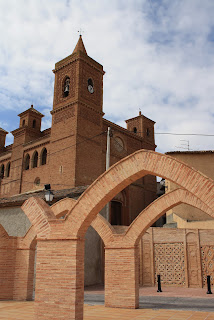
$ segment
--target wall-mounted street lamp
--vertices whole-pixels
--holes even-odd
[[[51,186],[50,184],[46,184],[45,186],[44,184],[45,194],[45,198],[46,202],[51,202],[53,200],[54,196],[52,191],[51,190]]]

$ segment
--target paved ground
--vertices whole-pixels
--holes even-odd
[[[84,320],[214,320],[214,313],[210,312],[189,311],[175,310],[166,310],[138,309],[134,310],[126,309],[118,309],[106,308],[102,305],[92,306],[84,305]],[[34,302],[8,302],[0,302],[0,320],[34,320],[33,313],[33,306]]]
[[[84,316],[84,320],[165,320],[214,320],[214,295],[207,295],[205,289],[169,288],[163,288],[163,293],[156,293],[157,288],[140,288],[140,309],[133,310],[127,309],[105,308],[103,304],[104,302],[104,293],[103,288],[99,286],[99,287],[86,288],[85,295]],[[0,320],[34,320],[33,314],[34,306],[34,302],[0,301]]]
[[[162,287],[162,293],[158,293],[157,291],[157,287],[141,287],[139,291],[140,296],[153,296],[162,297],[160,296],[169,297],[188,297],[203,298],[207,299],[208,298],[214,299],[214,288],[212,288],[213,292],[213,294],[209,295],[206,294],[207,289],[205,288],[195,288],[175,287]],[[103,294],[104,296],[104,287],[101,285],[97,285],[95,286],[86,287],[85,289],[85,293],[88,294]]]
[[[161,309],[188,310],[197,311],[214,312],[214,294],[208,295],[206,293],[206,289],[197,288],[169,287],[162,287],[162,293],[157,293],[157,287],[141,287],[140,290],[140,309]],[[101,286],[94,286],[86,288],[85,293],[85,303],[89,305],[104,305],[104,288]]]

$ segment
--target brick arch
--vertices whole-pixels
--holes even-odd
[[[66,198],[57,202],[51,206],[51,210],[52,210],[56,218],[59,218],[66,215],[74,206],[75,205],[77,200],[70,198]]]
[[[211,216],[212,216],[212,210],[205,204],[199,199],[186,190],[182,189],[177,189],[168,193],[157,199],[141,212],[127,229],[125,233],[121,234],[117,234],[117,232],[111,224],[109,224],[105,218],[99,214],[96,217],[92,222],[91,225],[96,231],[100,236],[106,245],[113,245],[113,241],[117,246],[118,244],[127,246],[127,244],[132,245],[136,245],[139,240],[148,228],[167,211],[176,206],[182,203],[187,204],[196,208],[197,208]],[[113,236],[116,234],[116,237]]]
[[[130,184],[148,174],[160,176],[175,183],[193,194],[197,197],[214,211],[214,182],[200,172],[180,161],[167,155],[162,154],[152,151],[144,150],[140,150],[125,158],[109,168],[109,170],[104,173],[87,189],[67,215],[67,223],[70,224],[70,230],[73,235],[83,237],[87,229],[98,213],[113,197]],[[210,215],[214,216],[213,211]]]
[[[115,232],[114,228],[104,217],[99,214],[98,214],[94,220],[92,221],[91,225],[99,235],[102,239],[105,245],[108,243],[110,243],[113,241]]]
[[[8,234],[2,225],[0,223],[0,239],[9,239],[10,238]]]
[[[187,204],[196,208],[197,208],[211,216],[213,216],[213,211],[205,204],[202,201],[186,190],[182,189],[177,189],[164,195],[157,199],[153,202],[139,214],[127,230],[124,238],[125,242],[131,242],[133,245],[137,244],[140,239],[145,231],[159,218],[167,211],[176,206],[182,203]]]
[[[114,228],[111,225],[104,217],[99,214],[98,214],[94,220],[92,221],[91,225],[99,235],[102,239],[104,243],[105,244],[112,241],[113,239],[113,235],[115,232]],[[52,205],[51,208],[56,218],[59,218],[63,216],[76,204],[77,200],[69,198],[67,198],[59,201]]]
[[[55,216],[48,204],[43,201],[42,199],[34,197],[31,197],[31,198],[25,201],[21,208],[24,212],[30,221],[35,231],[36,235],[40,238],[44,238],[48,236],[51,232],[51,227],[49,221],[50,220],[55,219]]]
[[[35,229],[32,225],[27,232],[24,237],[17,237],[18,241],[18,245],[20,245],[31,248],[35,248],[36,246],[36,235],[37,237],[35,230]]]

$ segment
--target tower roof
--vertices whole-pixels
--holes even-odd
[[[23,112],[17,115],[20,117],[26,114],[27,113],[32,112],[36,114],[41,117],[44,117],[44,115],[42,114],[33,107],[33,105],[31,105],[31,107]]]
[[[81,34],[79,37],[79,39],[73,52],[74,53],[78,53],[76,52],[81,51],[84,52],[87,56],[87,54],[82,38]]]
[[[0,134],[6,134],[4,135],[8,134],[8,132],[4,130],[4,129],[0,127]]]

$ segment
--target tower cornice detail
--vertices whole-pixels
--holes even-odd
[[[60,70],[76,61],[82,60],[83,61],[88,65],[92,67],[103,75],[105,74],[105,70],[104,72],[102,65],[100,64],[90,57],[81,53],[82,52],[77,52],[79,53],[74,53],[71,55],[60,61],[55,64],[55,69],[51,70],[54,72],[52,73],[55,73]]]

